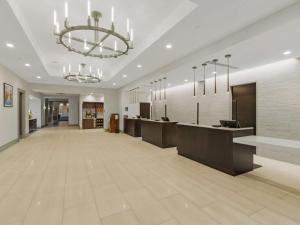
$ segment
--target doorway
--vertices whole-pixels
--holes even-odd
[[[256,83],[249,83],[251,84],[247,84],[235,86],[231,87],[232,91],[232,119],[235,120],[239,121],[241,127],[254,127],[254,133],[256,136]]]
[[[46,124],[48,126],[60,126],[64,127],[68,126],[69,122],[69,104],[68,99],[46,99],[46,112],[45,110]]]
[[[18,139],[24,138],[25,136],[25,117],[26,119],[25,110],[25,91],[18,89]]]

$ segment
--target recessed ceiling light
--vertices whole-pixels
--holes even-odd
[[[139,64],[138,63],[137,68],[142,68],[142,66],[143,65]]]
[[[283,55],[289,55],[293,53],[289,50],[288,50],[284,52],[283,51]]]
[[[113,86],[116,86],[116,83],[113,83]]]
[[[169,87],[172,85],[169,83],[166,85]]]
[[[40,79],[41,79],[41,76],[38,76],[35,78]]]
[[[186,80],[185,78],[184,82],[188,82],[187,78]]]
[[[123,78],[127,78],[127,75],[125,74],[124,73]]]
[[[172,49],[173,45],[172,47],[172,44],[167,44],[166,47],[166,49]]]
[[[14,44],[10,43],[6,43],[6,46],[9,48],[14,48],[15,47]]]
[[[27,67],[31,67],[31,64],[27,63],[23,64]]]
[[[93,95],[95,93],[90,93],[90,95]]]

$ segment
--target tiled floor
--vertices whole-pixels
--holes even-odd
[[[80,130],[64,128],[52,128],[42,130],[25,139],[16,145],[0,153],[0,225],[197,225],[224,224],[233,225],[262,224],[279,225],[300,224],[300,197],[288,192],[253,179],[247,176],[232,177],[177,155],[175,149],[162,150],[139,139],[120,134],[111,134],[97,130]]]

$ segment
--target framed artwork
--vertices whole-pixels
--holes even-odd
[[[4,100],[4,107],[13,107],[13,86],[6,83],[2,84],[5,86],[3,86],[4,94],[3,96]]]

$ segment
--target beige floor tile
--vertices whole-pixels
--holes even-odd
[[[171,219],[171,216],[165,208],[159,203],[154,203],[156,204],[151,204],[142,206],[140,207],[136,207],[132,206],[134,212],[137,217],[141,223],[141,224],[146,225],[155,225],[160,224],[167,221]]]
[[[181,225],[175,220],[172,220],[165,222],[159,225]]]
[[[65,191],[64,206],[65,208],[76,207],[86,205],[90,205],[88,204],[94,203],[94,197],[92,191],[92,190],[89,185],[89,183],[85,183],[87,184],[76,186],[75,186],[72,188],[66,188]]]
[[[8,185],[1,185],[0,188],[0,202],[2,198],[2,197],[6,195],[9,191],[10,190],[10,186]]]
[[[258,225],[260,224],[256,222],[246,215],[239,211],[231,207],[227,204],[224,202],[219,201],[210,205],[203,208],[202,208],[204,212],[208,214],[209,216],[223,225],[241,225],[239,224],[248,225]]]
[[[4,224],[15,223],[23,221],[23,220],[26,215],[27,211],[30,206],[33,196],[32,194],[28,193],[11,193],[13,194],[8,194],[3,197],[0,203],[0,224]]]
[[[86,205],[70,208],[64,210],[63,222],[62,225],[85,225],[83,224],[92,225],[101,225],[101,222],[97,212],[96,205],[94,204],[90,204],[92,205]]]
[[[182,224],[195,225],[211,225],[222,224],[213,220],[203,212],[203,211],[190,201],[182,196],[183,195],[176,195],[169,197],[162,200],[163,205],[164,205],[174,218]]]
[[[111,176],[106,172],[107,173],[102,172],[98,172],[96,173],[90,173],[89,176],[91,184],[94,189],[100,188],[104,186],[106,186],[110,184],[113,184],[114,182]]]
[[[141,183],[158,199],[164,198],[175,194],[178,192],[173,187],[163,180],[161,179],[156,179],[148,178],[148,177],[144,179],[141,179]]]
[[[282,199],[286,202],[290,204],[300,208],[300,196],[295,194],[291,194],[291,193],[289,194],[284,196]]]
[[[267,224],[300,224],[300,197],[289,192],[257,180],[250,176],[244,175],[233,177],[183,157],[178,156],[175,148],[164,150],[145,142],[138,138],[133,138],[123,134],[112,134],[99,130],[82,130],[71,128],[47,128],[36,132],[12,147],[0,153],[0,225],[47,225],[78,224],[83,225],[87,222],[93,225],[173,225],[246,224],[252,223]]]
[[[127,211],[120,213],[107,217],[103,218],[102,221],[103,225],[142,225],[137,219],[134,214],[130,211]]]
[[[157,201],[154,197],[147,189],[143,188],[144,189],[138,189],[140,190],[125,193],[124,195],[126,199],[132,207],[138,208],[142,207],[146,205],[153,205],[157,203]]]
[[[204,206],[213,202],[216,201],[216,198],[208,193],[203,191],[200,186],[199,186],[194,182],[189,179],[184,178],[186,179],[179,178],[181,179],[168,179],[168,183],[174,187],[175,189],[187,198],[192,201],[199,206]]]
[[[116,185],[109,185],[102,188],[97,188],[99,189],[95,190],[96,200],[99,211],[101,218],[109,216],[124,211],[126,211],[131,208],[121,193]]]
[[[264,225],[295,225],[299,224],[284,216],[274,212],[268,209],[263,209],[256,213],[251,216],[252,219]]]
[[[220,200],[224,202],[230,206],[242,212],[247,215],[251,215],[264,207],[262,205],[258,204],[254,201],[248,199],[242,196],[237,193],[223,188],[214,184],[210,185],[200,187],[200,189],[214,197],[218,200]]]
[[[299,207],[295,205],[290,203],[289,201],[282,198],[275,197],[271,194],[267,194],[267,193],[261,191],[253,190],[248,189],[248,190],[238,193],[245,197],[256,202],[261,205],[276,212],[277,213],[282,214],[294,220],[299,223],[300,223],[300,218]]]

